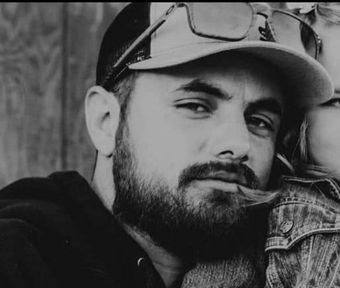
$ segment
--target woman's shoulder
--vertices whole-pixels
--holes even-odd
[[[320,179],[310,179],[295,177],[285,177],[282,181],[280,195],[269,214],[268,225],[268,234],[266,246],[266,250],[277,249],[289,249],[301,240],[311,235],[322,233],[339,233],[339,240],[340,238],[340,189],[337,183],[333,180],[328,178]]]
[[[275,206],[286,204],[293,204],[297,202],[300,202],[313,205],[318,205],[323,206],[327,209],[335,209],[338,211],[340,203],[340,187],[338,183],[334,179],[325,177],[323,178],[306,178],[294,176],[284,176],[281,181],[279,197],[275,203]]]
[[[309,179],[294,177],[285,177],[282,182],[280,195],[269,214],[268,231],[265,247],[268,257],[269,264],[267,268],[267,287],[306,287],[315,282],[314,287],[334,287],[334,281],[340,283],[340,208],[339,186],[336,181],[327,178],[321,179]]]

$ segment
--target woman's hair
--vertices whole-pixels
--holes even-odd
[[[315,10],[317,18],[319,16],[323,19],[328,23],[336,24],[339,25],[340,23],[340,2],[318,2],[318,4],[316,4],[316,8]]]
[[[291,160],[297,175],[307,177],[317,178],[330,177],[326,167],[322,167],[315,164],[309,152],[308,134],[309,130],[309,126],[308,119],[305,117],[301,123],[297,136],[295,148]],[[309,9],[304,9],[296,8],[291,11],[292,12],[313,27],[313,25],[317,19],[321,19],[328,25],[340,25],[340,2],[317,2]],[[307,43],[308,39],[309,39],[308,30],[301,31],[301,35],[302,41]]]
[[[327,24],[335,24],[339,25],[340,23],[340,2],[316,2],[311,8],[306,11],[304,11],[304,9],[299,8],[295,8],[290,12],[292,12],[296,15],[301,18],[309,24],[312,25],[314,24],[317,18],[323,19]]]
[[[309,153],[309,144],[308,137],[309,124],[307,118],[305,117],[300,126],[299,131],[296,148],[292,156],[292,163],[296,172],[297,176],[305,177],[310,178],[320,178],[329,177],[329,173],[326,168],[315,164]]]

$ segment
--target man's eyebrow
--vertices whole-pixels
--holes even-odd
[[[198,92],[202,92],[214,96],[220,99],[229,100],[233,97],[218,87],[217,87],[212,84],[201,79],[197,78],[187,83],[182,85],[174,91]],[[283,112],[283,108],[279,101],[273,98],[269,98],[265,99],[261,99],[250,103],[247,109],[252,111],[257,110],[266,110],[278,115],[278,116],[282,116]]]
[[[221,89],[217,87],[212,84],[201,79],[197,78],[187,83],[182,85],[174,91],[196,92],[202,92],[216,97],[216,98],[229,100],[232,97],[227,93],[225,92]]]
[[[262,99],[249,103],[249,105],[247,109],[249,111],[262,110],[266,110],[270,112],[279,115],[277,116],[282,116],[283,114],[283,108],[279,101],[273,98],[270,98],[266,99]]]

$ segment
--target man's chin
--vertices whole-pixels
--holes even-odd
[[[179,206],[173,205],[169,207],[166,202],[160,203],[163,200],[151,201],[158,204],[158,208],[152,205],[142,206],[148,207],[147,211],[143,209],[138,212],[129,210],[135,205],[128,205],[129,209],[124,211],[113,211],[121,217],[120,220],[124,223],[150,235],[156,244],[164,248],[173,254],[189,260],[195,259],[208,260],[219,259],[231,255],[237,251],[240,244],[240,239],[250,238],[244,236],[245,232],[248,235],[247,223],[243,209],[235,209],[231,210],[230,203],[228,205],[225,200],[217,200],[217,198],[226,196],[218,196],[219,192],[214,192],[213,200],[209,201],[205,200],[198,205],[193,205],[193,203],[183,203]]]
[[[194,205],[203,205],[206,209],[209,207],[225,209],[222,214],[225,214],[225,210],[236,209],[240,209],[244,203],[239,198],[239,193],[243,186],[235,183],[230,183],[221,181],[209,180],[198,180],[192,182],[192,184],[185,189],[184,194],[188,202]],[[214,214],[218,213],[214,210]]]
[[[193,215],[191,219],[187,218],[188,222],[184,224],[185,229],[189,230],[188,234],[178,234],[178,242],[192,243],[188,249],[197,260],[202,261],[213,261],[228,258],[243,252],[258,242],[257,236],[259,228],[259,223],[265,223],[263,219],[257,214],[257,211],[250,210],[246,207],[241,207],[237,204],[235,204],[235,200],[229,198],[225,193],[215,192],[211,200],[206,202],[206,204],[200,207],[200,212]],[[192,221],[198,221],[195,223],[188,224]],[[189,229],[188,225],[192,226]]]
[[[220,180],[210,179],[200,179],[202,180],[198,180],[192,181],[190,187],[192,187],[192,189],[200,190],[203,192],[207,192],[207,193],[214,190],[218,190],[222,191],[226,193],[237,193],[238,191],[239,184],[234,182],[228,182]]]

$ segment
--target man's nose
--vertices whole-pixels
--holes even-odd
[[[210,148],[214,158],[220,161],[236,161],[243,162],[249,159],[250,143],[250,137],[249,132],[247,126],[243,117],[242,119],[238,119],[224,122],[216,127],[215,128],[211,135]]]

